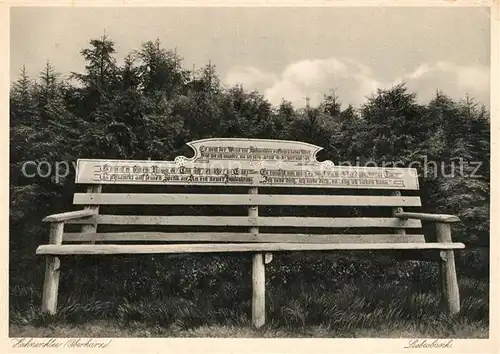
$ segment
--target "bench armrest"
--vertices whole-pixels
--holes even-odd
[[[457,216],[445,214],[432,214],[424,213],[404,212],[399,212],[393,216],[403,219],[417,219],[430,221],[434,221],[442,223],[451,223],[458,222],[461,220]]]
[[[53,214],[44,218],[42,221],[45,222],[62,222],[70,220],[78,219],[95,215],[95,211],[89,209],[85,209],[83,210],[73,211],[62,213],[57,214]]]

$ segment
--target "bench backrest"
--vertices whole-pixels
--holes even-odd
[[[84,225],[81,232],[64,233],[64,242],[203,242],[241,242],[394,243],[424,242],[424,236],[416,233],[422,226],[420,220],[402,219],[393,216],[402,207],[421,207],[420,196],[401,194],[418,190],[418,178],[415,169],[335,166],[331,161],[317,162],[316,155],[321,148],[307,143],[275,140],[247,139],[205,139],[189,143],[195,154],[192,158],[178,157],[173,161],[78,160],[76,172],[76,184],[88,186],[85,192],[74,194],[74,204],[95,210],[95,216],[69,223]]]

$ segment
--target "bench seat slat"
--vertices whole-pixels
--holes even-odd
[[[37,248],[36,254],[54,255],[101,254],[152,254],[175,253],[194,253],[225,252],[280,251],[316,251],[339,250],[364,250],[429,249],[460,249],[466,247],[461,243],[376,243],[354,244],[315,244],[293,243],[240,243],[238,244],[186,244],[164,245],[52,245],[42,245]]]
[[[267,205],[275,205],[292,206],[296,205],[307,206],[407,206],[405,207],[421,206],[421,202],[420,197],[403,196],[367,196],[355,195],[351,196],[309,195],[270,195],[206,194],[160,194],[148,193],[144,194],[108,193],[75,193],[74,198],[74,204],[81,205],[258,205],[262,206]]]
[[[384,242],[395,243],[421,243],[425,242],[424,235],[420,234],[403,235],[395,234],[297,234],[275,233],[261,233],[257,234],[243,233],[190,232],[182,233],[152,232],[110,232],[108,233],[65,233],[63,236],[63,242],[76,242],[95,241],[100,242],[104,241],[108,242],[125,241],[183,241],[230,242],[270,242],[305,243],[380,243]]]
[[[385,218],[357,217],[334,218],[320,217],[260,217],[256,218],[228,216],[148,216],[126,215],[99,215],[90,218],[70,221],[67,223],[74,224],[87,224],[92,223],[114,225],[164,225],[187,226],[238,226],[285,227],[327,227],[331,228],[340,227],[359,227],[412,228],[421,228],[421,221],[413,219]]]

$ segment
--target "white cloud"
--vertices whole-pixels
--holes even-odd
[[[232,86],[239,85],[241,84],[248,88],[253,89],[257,89],[265,87],[274,83],[277,78],[271,73],[264,72],[257,68],[245,66],[235,66],[228,72],[224,81],[227,85]]]
[[[413,70],[399,77],[382,80],[375,75],[371,68],[350,58],[338,58],[332,57],[323,59],[307,59],[289,64],[280,74],[269,73],[253,67],[236,66],[229,71],[224,81],[228,85],[243,84],[246,88],[260,90],[270,102],[277,105],[284,99],[290,101],[297,107],[303,107],[306,103],[305,98],[309,96],[311,104],[315,105],[322,101],[324,95],[334,89],[343,104],[352,104],[358,106],[365,102],[367,97],[376,92],[378,88],[387,88],[404,81],[407,85],[408,89],[417,93],[419,101],[425,103],[434,97],[437,89],[455,99],[462,99],[467,93],[485,104],[489,104],[489,68],[485,66],[468,66],[458,65],[450,62],[424,63]]]
[[[433,64],[424,64],[420,66],[414,71],[403,76],[394,81],[393,83],[404,81],[407,82],[408,89],[417,92],[420,102],[427,102],[434,97],[436,90],[440,90],[445,94],[455,99],[460,99],[464,98],[466,94],[473,97],[480,102],[485,104],[489,104],[490,81],[490,72],[488,66],[466,66],[444,61]]]
[[[427,64],[421,64],[415,71],[410,73],[405,76],[410,79],[418,79],[427,74],[431,71],[431,67]]]

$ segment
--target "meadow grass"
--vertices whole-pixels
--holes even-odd
[[[118,280],[112,271],[107,273],[87,265],[68,273],[61,283],[60,300],[57,315],[42,314],[39,309],[41,285],[28,283],[11,286],[10,302],[10,336],[89,337],[324,337],[385,337],[488,338],[489,285],[487,276],[479,278],[468,275],[459,277],[461,308],[459,315],[449,316],[442,311],[437,263],[410,261],[396,263],[388,260],[357,262],[326,256],[309,265],[306,258],[298,258],[276,263],[268,268],[266,284],[266,325],[258,330],[252,329],[250,321],[251,307],[250,277],[245,262],[237,269],[226,259],[197,264],[190,259],[186,266],[193,271],[184,274],[182,268],[152,277],[125,272],[133,269],[137,270],[138,264],[132,264],[129,269],[122,263],[119,272],[124,276]],[[332,271],[324,273],[330,266]]]

